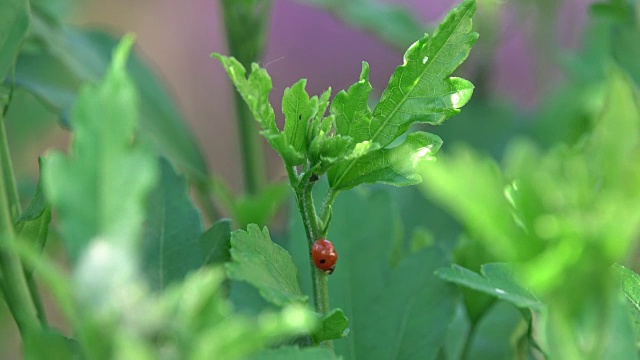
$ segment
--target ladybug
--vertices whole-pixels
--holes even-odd
[[[338,256],[332,243],[325,239],[318,239],[312,246],[311,253],[311,257],[314,263],[317,268],[323,271],[327,274],[333,273]]]

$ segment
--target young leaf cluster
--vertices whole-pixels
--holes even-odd
[[[478,35],[472,31],[472,16],[476,8],[476,1],[466,0],[446,17],[431,36],[426,35],[411,46],[404,56],[404,63],[396,69],[377,106],[372,111],[367,104],[372,87],[369,80],[369,65],[364,61],[359,81],[346,90],[339,92],[329,106],[330,88],[319,96],[310,97],[305,90],[306,80],[302,79],[285,90],[282,102],[285,124],[282,132],[276,126],[274,110],[267,100],[272,87],[271,79],[266,70],[253,63],[248,77],[244,67],[235,58],[212,54],[221,62],[235,86],[262,127],[262,133],[276,152],[282,157],[288,170],[301,165],[304,172],[318,176],[327,173],[331,188],[335,191],[345,190],[361,184],[378,182],[401,186],[420,182],[420,177],[415,170],[419,163],[433,159],[442,142],[436,135],[424,132],[416,132],[410,135],[398,146],[389,146],[415,123],[439,124],[459,112],[461,107],[469,100],[474,86],[467,80],[449,76],[465,60]],[[330,115],[324,116],[328,108]]]

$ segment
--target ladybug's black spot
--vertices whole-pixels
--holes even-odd
[[[325,259],[321,259],[319,262],[322,264],[323,264],[327,261]]]

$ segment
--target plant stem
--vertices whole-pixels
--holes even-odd
[[[40,323],[38,322],[37,311],[35,307],[29,291],[22,266],[18,257],[11,249],[13,248],[12,243],[15,239],[15,234],[13,228],[13,224],[9,209],[4,176],[0,176],[0,265],[3,275],[5,295],[5,300],[13,316],[20,331],[24,336],[29,331],[40,328]],[[3,157],[0,157],[1,162]]]
[[[4,184],[3,188],[2,188],[5,193],[7,200],[7,205],[9,209],[10,218],[12,223],[16,220],[20,213],[20,203],[16,185],[12,162],[10,155],[8,142],[4,122],[4,113],[0,118],[0,161],[1,165],[0,169]]]
[[[257,194],[265,182],[266,176],[262,145],[256,121],[239,93],[234,91],[236,108],[237,122],[237,128],[241,151],[245,191],[249,194]]]
[[[8,103],[0,116],[0,161],[1,165],[0,170],[2,179],[4,182],[3,186],[0,186],[0,190],[6,194],[11,222],[11,229],[13,229],[13,225],[21,212],[21,207],[11,158],[9,148],[4,121],[4,116],[8,107]],[[42,324],[46,324],[46,318],[35,280],[33,276],[25,278],[27,283],[31,298],[37,311],[37,316],[41,321]],[[16,236],[13,233],[11,237]],[[10,96],[9,101],[12,100]]]
[[[321,233],[321,237],[324,238],[326,237],[328,229],[328,224],[330,220],[332,205],[338,195],[338,191],[334,191],[334,190],[330,188],[327,193],[323,202],[321,213],[321,219],[323,226]]]
[[[296,198],[299,210],[302,216],[305,230],[308,242],[308,246],[310,253],[313,243],[320,237],[320,231],[318,225],[317,217],[313,200],[312,193],[313,184],[306,177],[302,175],[302,179],[296,188]],[[311,272],[314,302],[317,313],[326,314],[329,309],[329,295],[327,274],[319,270],[315,266],[311,266]]]
[[[228,0],[222,0],[221,3],[226,33],[228,47],[231,55],[241,62],[245,68],[249,69],[252,62],[260,59],[265,47],[268,20],[271,8],[271,0],[246,1]],[[249,109],[238,92],[234,92],[235,99],[238,134],[241,148],[245,189],[247,193],[254,194],[259,191],[266,178],[266,171],[261,140],[259,136],[257,125]]]

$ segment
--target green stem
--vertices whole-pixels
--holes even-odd
[[[338,191],[334,191],[334,190],[330,188],[327,193],[323,202],[320,219],[321,219],[323,226],[321,233],[321,238],[326,238],[327,232],[332,210],[332,205],[338,195]]]
[[[256,194],[262,187],[266,179],[265,163],[263,155],[264,153],[256,121],[239,93],[234,91],[237,119],[237,128],[241,150],[242,161],[245,191],[250,194]]]
[[[38,321],[37,311],[34,305],[24,274],[23,268],[17,255],[12,251],[15,238],[11,216],[8,204],[7,191],[4,180],[5,176],[0,176],[0,269],[2,270],[4,283],[3,287],[5,291],[5,300],[13,316],[20,331],[24,336],[29,331],[41,328]],[[4,157],[0,157],[0,162],[3,158]]]
[[[267,25],[271,7],[271,0],[250,1],[221,0],[228,47],[231,54],[242,63],[245,68],[250,68],[252,62],[259,60],[265,48]],[[262,143],[259,136],[257,124],[254,120],[251,112],[238,92],[234,92],[239,141],[241,148],[245,189],[247,193],[254,194],[258,192],[266,180],[266,170]]]
[[[10,217],[12,223],[17,219],[21,211],[19,197],[14,175],[12,161],[10,155],[8,142],[4,122],[4,113],[0,118],[0,159],[1,165],[0,169],[4,184],[3,190],[6,196]]]
[[[47,326],[46,314],[35,279],[33,275],[29,276],[26,276],[27,285],[36,310],[36,314],[38,319],[43,326]]]
[[[308,181],[307,177],[303,176],[298,188],[296,195],[299,209],[302,215],[305,231],[307,235],[308,245],[310,252],[314,242],[320,237],[320,230],[318,226],[318,221],[313,200],[312,193],[313,183]],[[329,310],[329,300],[328,279],[327,274],[312,265],[311,272],[314,300],[316,311],[321,314],[327,314]],[[330,341],[325,344],[331,346]]]
[[[20,213],[20,202],[14,176],[4,122],[5,107],[0,118],[0,172],[0,228],[0,265],[3,275],[3,288],[5,295],[5,300],[21,332],[40,327],[39,317],[44,318],[44,313],[40,314],[34,303],[34,298],[39,295],[30,291],[29,283],[25,277],[24,270],[19,258],[10,250],[11,242],[15,241],[14,223]]]

